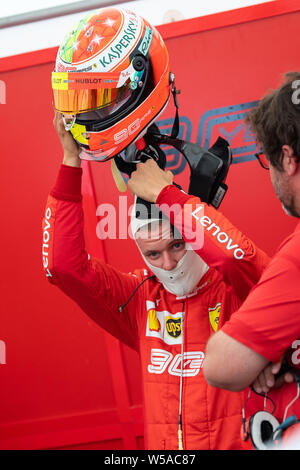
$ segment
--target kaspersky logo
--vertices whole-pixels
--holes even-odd
[[[142,26],[141,22],[138,17],[132,16],[128,16],[126,13],[124,27],[118,36],[114,40],[110,45],[110,47],[104,50],[98,60],[98,64],[103,71],[108,71],[119,64],[119,60],[120,60],[127,55],[135,44],[141,33]]]
[[[120,39],[115,45],[110,47],[106,54],[103,54],[99,61],[101,65],[105,68],[111,64],[115,59],[119,59],[126,48],[127,48],[131,41],[135,39],[136,37],[137,28],[133,21],[130,20],[127,29],[124,30],[124,34]]]

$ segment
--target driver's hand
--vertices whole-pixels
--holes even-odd
[[[145,163],[138,163],[136,170],[131,174],[131,178],[128,182],[128,187],[132,193],[147,201],[155,203],[158,196],[163,188],[171,184],[173,180],[173,175],[171,171],[165,171],[160,168],[156,162],[152,159],[148,159]]]
[[[81,167],[81,161],[79,157],[80,149],[79,147],[73,138],[70,131],[66,131],[63,122],[61,113],[55,111],[55,114],[53,122],[54,126],[62,146],[64,154],[63,164],[70,166],[77,167]]]

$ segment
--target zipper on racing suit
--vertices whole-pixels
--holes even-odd
[[[182,333],[181,350],[181,363],[180,380],[179,401],[179,405],[178,426],[178,449],[180,450],[184,450],[183,443],[182,419],[182,403],[183,381],[183,377],[184,355],[184,322],[185,316],[184,301],[182,301],[182,322],[181,329]]]

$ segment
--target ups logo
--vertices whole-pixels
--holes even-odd
[[[172,337],[173,338],[178,338],[181,334],[181,318],[166,317],[166,328],[168,335]]]

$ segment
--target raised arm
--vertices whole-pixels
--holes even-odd
[[[217,210],[203,202],[199,198],[191,196],[180,190],[175,186],[171,184],[173,178],[171,172],[163,172],[153,160],[149,160],[145,163],[137,164],[137,171],[133,173],[129,182],[129,188],[135,194],[151,202],[155,202],[167,216],[194,250],[208,265],[217,269],[225,281],[242,301],[246,298],[250,290],[258,281],[269,260],[268,256],[234,226]]]
[[[43,269],[48,280],[59,287],[71,298],[95,321],[112,334],[132,347],[137,348],[137,327],[136,312],[140,294],[139,290],[130,303],[130,309],[120,312],[119,307],[124,304],[140,282],[136,276],[122,273],[100,260],[90,257],[85,249],[84,230],[84,216],[82,206],[81,185],[82,171],[76,145],[71,136],[61,127],[61,121],[57,115],[54,123],[63,146],[64,152],[64,159],[58,175],[56,183],[48,198],[43,223],[43,242],[42,249]]]

